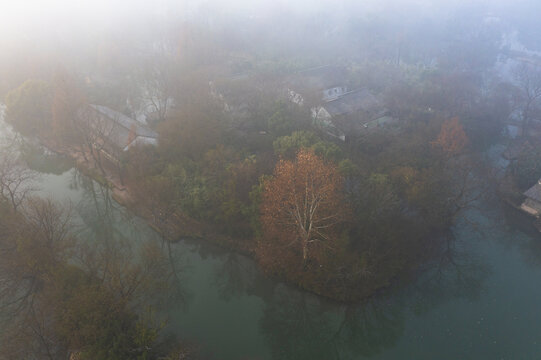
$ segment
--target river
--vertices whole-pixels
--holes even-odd
[[[466,220],[460,220],[452,230],[455,237],[447,252],[413,281],[396,285],[390,290],[361,304],[345,306],[324,300],[263,277],[250,259],[212,246],[204,242],[182,241],[171,246],[171,257],[178,276],[174,285],[179,294],[161,310],[168,320],[165,332],[197,343],[215,359],[386,359],[541,359],[541,286],[536,279],[541,279],[541,237],[529,231],[528,222],[521,224],[521,218],[495,201],[483,203],[482,210],[470,211]],[[65,204],[70,203],[74,213],[79,236],[92,240],[105,236],[114,241],[160,241],[159,237],[144,223],[109,198],[107,190],[80,174],[67,163],[51,155],[38,157],[29,162],[40,173],[38,194]]]

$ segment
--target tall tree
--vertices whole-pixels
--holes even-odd
[[[41,134],[50,129],[51,113],[51,105],[52,93],[50,85],[46,81],[32,79],[25,81],[22,85],[8,93],[5,100],[6,108],[6,121],[12,124],[16,130],[24,134],[29,134],[34,135],[39,132]]]
[[[164,52],[153,57],[145,65],[141,71],[141,80],[143,87],[140,100],[143,108],[142,109],[148,120],[157,121],[164,121],[172,104],[173,96],[176,92],[177,82],[179,75],[175,68],[174,59]]]
[[[514,74],[516,82],[521,91],[521,97],[519,101],[521,111],[522,129],[522,135],[527,136],[531,119],[534,117],[535,112],[539,109],[541,97],[541,68],[535,65],[526,63],[523,63],[517,67]]]
[[[113,152],[114,145],[111,146],[109,138],[114,137],[118,127],[117,119],[110,120],[103,116],[94,108],[90,106],[84,106],[79,110],[77,119],[75,123],[76,130],[80,139],[80,151],[84,154],[89,152],[95,165],[104,177],[106,173],[103,167],[102,153],[108,150]]]
[[[35,183],[39,175],[26,167],[19,155],[17,144],[18,146],[17,138],[4,140],[0,144],[0,201],[4,198],[8,200],[13,210],[17,211],[20,205],[24,202],[28,195],[37,189]]]
[[[467,136],[463,129],[463,128],[458,117],[453,118],[445,121],[442,125],[441,130],[438,136],[437,140],[432,143],[435,147],[440,147],[446,155],[452,156],[457,155],[463,152],[469,141]]]
[[[338,225],[343,222],[346,214],[341,192],[342,188],[342,179],[335,165],[326,162],[317,156],[311,150],[301,149],[294,161],[280,160],[275,169],[274,176],[265,182],[261,208],[264,241],[260,249],[260,255],[263,259],[271,253],[276,255],[275,251],[291,254],[305,265],[310,260],[316,260],[328,250],[332,250],[337,236]],[[265,250],[272,250],[268,254]]]

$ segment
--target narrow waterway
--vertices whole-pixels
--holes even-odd
[[[251,260],[239,255],[221,250],[203,242],[183,241],[171,246],[171,260],[177,274],[171,296],[162,312],[168,319],[167,332],[199,344],[216,359],[401,359],[491,359],[538,359],[541,355],[541,237],[530,229],[527,222],[495,201],[483,204],[482,210],[472,211],[452,229],[456,239],[445,254],[412,283],[395,286],[393,290],[361,304],[347,306],[334,304],[263,277]],[[160,238],[142,221],[111,200],[107,190],[80,174],[66,162],[51,155],[38,156],[30,161],[32,167],[40,173],[38,194],[71,206],[79,235],[89,241],[106,238],[110,241],[138,242],[147,240],[160,242]]]

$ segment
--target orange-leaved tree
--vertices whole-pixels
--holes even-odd
[[[432,144],[437,147],[441,148],[446,155],[453,156],[462,153],[465,148],[468,144],[469,140],[462,126],[458,117],[454,117],[454,118],[444,121],[437,139]]]
[[[261,205],[261,219],[263,234],[263,238],[258,250],[259,259],[264,263],[289,262],[277,266],[283,268],[299,263],[305,266],[308,261],[317,260],[329,250],[333,250],[338,236],[338,225],[344,221],[347,207],[343,201],[342,192],[342,179],[335,165],[324,161],[311,150],[301,149],[298,153],[294,161],[281,159],[276,166],[274,176],[265,181]]]

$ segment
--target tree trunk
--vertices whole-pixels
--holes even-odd
[[[305,267],[307,262],[308,254],[308,239],[303,239],[302,242],[303,260],[303,266]]]
[[[116,162],[118,174],[119,176],[119,180],[121,185],[124,186],[123,175],[123,166],[121,165],[119,160],[116,161]]]

